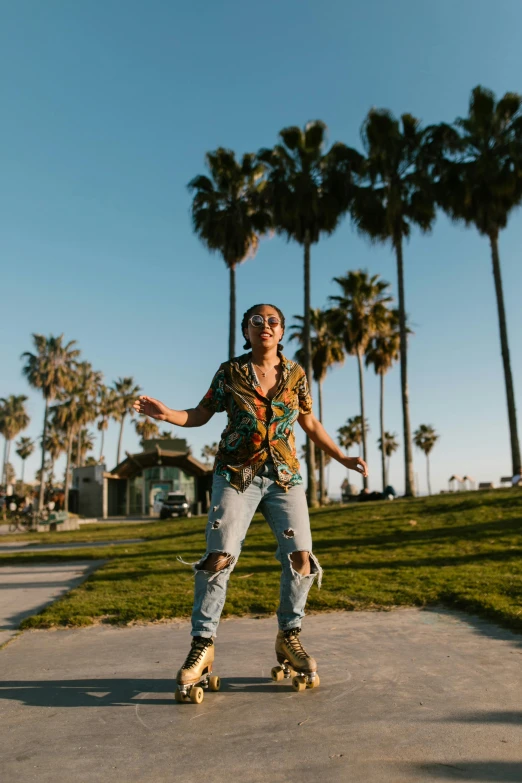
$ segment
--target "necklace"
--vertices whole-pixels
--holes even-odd
[[[259,366],[253,363],[253,366],[258,368],[263,378],[265,378],[267,373],[262,370]]]

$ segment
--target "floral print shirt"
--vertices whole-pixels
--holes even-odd
[[[312,412],[312,401],[305,372],[300,365],[279,353],[282,364],[281,378],[273,399],[266,397],[260,385],[252,363],[252,354],[248,353],[222,364],[213,379],[210,388],[199,404],[215,413],[226,411],[228,415],[228,424],[222,433],[214,468],[215,473],[223,476],[239,491],[243,492],[262,469],[268,459],[272,460],[278,475],[277,484],[286,489],[302,482],[299,461],[297,457],[293,427],[300,413],[307,414]]]

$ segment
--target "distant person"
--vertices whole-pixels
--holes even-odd
[[[221,364],[206,395],[195,408],[181,411],[173,410],[154,398],[142,395],[133,405],[137,412],[178,426],[193,427],[205,425],[215,413],[227,412],[228,422],[223,432],[215,461],[211,505],[206,531],[206,553],[193,567],[195,574],[195,596],[192,617],[192,646],[177,676],[176,700],[202,701],[204,691],[197,684],[207,684],[214,658],[214,642],[230,575],[237,562],[251,520],[259,507],[278,543],[276,557],[282,565],[276,653],[280,666],[273,670],[273,679],[280,679],[293,669],[300,674],[292,683],[296,690],[319,684],[316,661],[306,652],[299,638],[308,593],[316,576],[320,587],[322,571],[313,553],[308,508],[297,456],[293,429],[296,421],[315,444],[347,468],[368,476],[367,464],[360,458],[348,458],[329,436],[314,415],[306,375],[301,366],[285,357],[279,344],[284,335],[285,321],[283,313],[273,305],[261,304],[249,308],[241,320],[247,353]],[[218,689],[217,678],[210,678],[209,687]]]

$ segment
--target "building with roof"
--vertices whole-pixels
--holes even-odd
[[[126,452],[126,458],[108,473],[104,464],[73,469],[73,490],[70,501],[70,510],[84,517],[105,519],[118,516],[147,517],[157,515],[155,501],[173,491],[185,493],[193,514],[204,513],[209,509],[212,480],[212,466],[203,464],[192,455],[184,439],[152,439],[143,442],[143,451],[135,454]]]

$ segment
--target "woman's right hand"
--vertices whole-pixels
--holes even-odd
[[[163,421],[168,421],[168,414],[171,410],[160,401],[154,398],[148,396],[142,395],[134,402],[133,407],[136,412]]]

